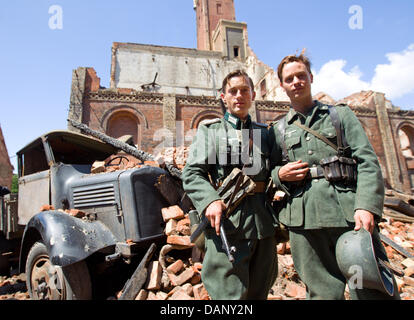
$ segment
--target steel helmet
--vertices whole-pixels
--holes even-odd
[[[394,290],[393,273],[381,261],[388,261],[385,253],[379,247],[379,243],[373,242],[371,235],[366,229],[362,228],[357,231],[349,231],[340,236],[336,245],[336,257],[339,268],[343,275],[348,280],[355,276],[355,267],[358,266],[362,272],[362,282],[363,288],[374,289],[381,291],[391,296],[394,296]]]

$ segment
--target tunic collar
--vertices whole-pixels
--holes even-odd
[[[303,118],[309,116],[313,117],[319,110],[328,110],[328,105],[326,105],[317,100],[314,100],[314,105],[308,114],[309,115],[304,115],[301,113],[296,111],[291,107],[288,113],[287,112],[286,120],[288,124],[290,124],[298,118],[301,117]]]
[[[243,121],[241,120],[236,116],[228,112],[226,112],[224,116],[224,119],[235,129],[241,129],[241,128]],[[243,125],[244,128],[250,127],[251,123],[251,118],[249,114],[244,124]]]

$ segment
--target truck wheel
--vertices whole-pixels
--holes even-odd
[[[85,261],[81,261],[63,268],[52,264],[50,260],[46,246],[41,242],[36,242],[32,247],[29,252],[26,263],[26,282],[28,291],[32,300],[89,300],[92,296],[92,290],[89,272]]]

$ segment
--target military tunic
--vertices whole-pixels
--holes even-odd
[[[235,262],[231,264],[222,248],[221,239],[210,226],[205,230],[206,242],[206,252],[203,263],[202,280],[212,299],[266,299],[269,290],[275,279],[277,272],[276,244],[274,234],[274,217],[271,212],[265,205],[265,193],[256,193],[246,197],[223,224],[230,244],[236,246]],[[223,119],[210,120],[200,125],[191,147],[188,160],[182,174],[183,186],[188,195],[199,214],[204,214],[208,205],[217,200],[221,199],[215,188],[210,182],[208,173],[216,186],[236,167],[251,162],[243,172],[256,182],[267,182],[270,173],[269,168],[269,146],[267,126],[252,122],[250,117],[243,123],[240,119],[226,112]],[[253,149],[248,149],[249,134],[253,133]]]
[[[374,214],[374,218],[378,222],[382,214],[384,197],[384,186],[381,170],[375,153],[359,121],[351,109],[347,106],[334,106],[337,110],[347,142],[350,148],[350,157],[357,160],[357,183],[353,185],[347,185],[342,182],[329,182],[325,179],[305,179],[299,182],[281,182],[278,174],[282,165],[282,149],[281,139],[284,138],[290,162],[301,160],[308,163],[310,168],[318,166],[321,159],[336,155],[337,151],[315,136],[295,125],[295,120],[318,132],[337,145],[337,134],[328,111],[328,105],[316,101],[314,106],[306,115],[296,112],[292,107],[286,116],[285,136],[281,137],[276,124],[270,130],[272,174],[272,178],[277,188],[286,192],[288,197],[286,203],[277,215],[278,220],[289,228],[292,254],[296,268],[301,278],[307,286],[309,299],[336,299],[344,295],[345,280],[338,268],[335,257],[335,245],[338,238],[341,234],[354,228],[354,214],[356,209],[364,209]],[[367,297],[365,290],[358,290],[360,297]],[[373,238],[377,239],[375,230]]]

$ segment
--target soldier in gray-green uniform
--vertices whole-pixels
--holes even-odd
[[[377,157],[358,119],[347,105],[331,107],[312,99],[311,90],[312,76],[309,60],[302,54],[285,57],[279,65],[278,74],[281,84],[291,101],[291,107],[287,115],[273,125],[270,131],[272,178],[277,188],[286,192],[285,202],[277,215],[279,222],[288,227],[293,261],[299,276],[306,285],[308,299],[343,299],[346,282],[338,267],[335,252],[335,246],[338,239],[342,234],[350,230],[364,228],[372,234],[372,240],[378,242],[382,252],[384,248],[380,243],[377,224],[382,214],[384,197],[384,184]],[[342,180],[328,182],[320,164],[321,159],[331,159],[339,153],[316,135],[306,130],[304,126],[309,128],[335,145],[338,141],[338,132],[331,117],[336,108],[337,119],[341,126],[340,139],[347,142],[348,147],[343,156],[356,160],[356,164],[350,165],[355,168],[356,182]],[[392,297],[378,290],[350,288],[351,299],[376,299],[399,298],[398,292]]]
[[[252,81],[245,72],[239,70],[229,74],[223,81],[222,100],[227,108],[224,118],[211,120],[201,124],[193,141],[188,159],[182,175],[184,189],[200,214],[205,215],[211,224],[205,231],[205,253],[202,272],[202,280],[211,298],[215,300],[232,299],[266,299],[269,291],[277,275],[277,262],[274,217],[266,206],[265,186],[269,178],[269,153],[267,125],[252,122],[248,113],[255,96]],[[236,167],[242,168],[244,164],[243,172],[256,182],[255,192],[247,196],[233,212],[228,219],[222,221],[230,245],[236,247],[237,251],[234,255],[235,261],[231,263],[222,247],[222,241],[219,235],[221,218],[225,206],[213,185],[218,185]]]

